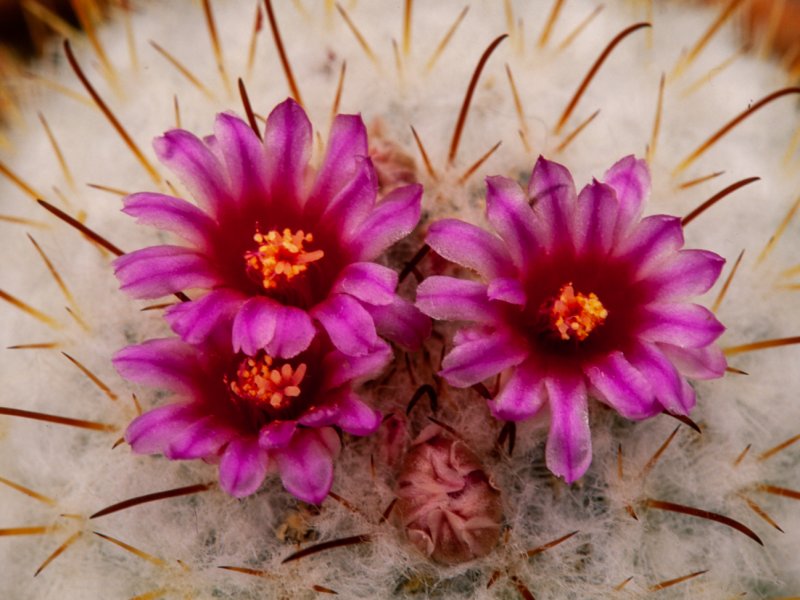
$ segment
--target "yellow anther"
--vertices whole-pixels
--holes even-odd
[[[595,293],[586,294],[576,293],[571,282],[560,289],[559,296],[545,303],[542,308],[542,312],[551,329],[563,340],[576,339],[581,342],[588,337],[592,331],[604,323],[609,314]]]
[[[262,353],[255,358],[249,357],[241,362],[236,372],[235,380],[226,382],[233,393],[240,398],[249,402],[257,407],[279,409],[287,408],[291,404],[291,399],[300,396],[301,392],[299,385],[305,377],[307,367],[304,362],[294,368],[289,363],[285,363],[278,368],[273,368],[274,359],[268,355]]]
[[[320,250],[308,252],[304,249],[304,244],[313,242],[314,236],[310,233],[306,234],[301,230],[294,232],[287,228],[280,232],[272,230],[265,234],[259,231],[254,234],[253,240],[259,246],[254,250],[248,251],[244,254],[244,258],[248,274],[262,285],[265,290],[273,289],[279,286],[281,276],[286,282],[306,271],[309,263],[319,260],[324,257],[324,252]]]

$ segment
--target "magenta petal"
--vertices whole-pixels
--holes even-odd
[[[216,139],[230,179],[233,197],[236,201],[249,200],[262,201],[267,192],[266,172],[267,172],[265,148],[250,126],[241,119],[231,113],[222,113],[217,115],[214,130]]]
[[[621,232],[627,229],[641,214],[644,202],[649,194],[651,183],[650,173],[646,161],[630,155],[623,158],[613,165],[604,175],[603,182],[614,189],[619,203],[619,215],[617,231]]]
[[[237,498],[243,498],[256,492],[261,485],[266,475],[268,463],[268,453],[259,446],[256,438],[239,438],[231,441],[226,448],[222,456],[219,466],[219,479],[221,488],[230,495]]]
[[[281,202],[296,202],[303,187],[303,182],[311,151],[312,126],[301,106],[291,99],[287,99],[276,107],[270,114],[266,123],[264,144],[266,148],[268,185],[272,198]]]
[[[322,217],[322,222],[330,222],[343,236],[351,236],[356,229],[363,223],[373,209],[378,191],[378,180],[371,160],[367,157],[356,159],[356,170],[353,177],[325,207]]]
[[[515,272],[505,245],[501,239],[474,225],[455,219],[443,219],[433,223],[430,227],[425,242],[438,254],[448,260],[475,271],[483,278],[488,280],[501,276],[513,276]]]
[[[357,254],[361,260],[372,260],[392,244],[409,234],[418,223],[421,211],[422,186],[418,184],[412,184],[395,189],[380,202],[352,236],[353,243],[358,249]]]
[[[334,294],[312,309],[312,316],[319,321],[328,334],[334,345],[345,354],[356,356],[366,355],[379,341],[373,320],[371,316],[358,300],[345,294]]]
[[[146,225],[173,232],[194,246],[202,248],[206,246],[209,236],[216,228],[216,223],[203,211],[185,200],[158,193],[143,192],[130,195],[123,199],[123,212],[135,218],[138,224]]]
[[[123,377],[133,382],[151,387],[160,388],[182,393],[191,393],[195,391],[199,381],[202,381],[203,371],[198,361],[195,349],[175,338],[150,340],[138,345],[129,346],[116,353],[112,360],[114,367]]]
[[[594,388],[601,395],[598,399],[610,406],[627,419],[638,420],[648,418],[662,411],[662,406],[657,402],[655,394],[650,382],[636,369],[630,363],[621,352],[615,351],[588,366],[584,367],[584,372]]]
[[[727,361],[722,351],[717,346],[710,346],[702,348],[681,348],[677,346],[668,344],[658,344],[659,347],[667,357],[675,366],[681,374],[691,378],[704,380],[718,378],[723,376],[727,367]]]
[[[232,335],[233,348],[235,352],[243,352],[250,356],[256,355],[258,351],[265,347],[273,340],[277,326],[278,316],[283,306],[271,299],[263,297],[253,297],[245,302],[237,313],[233,322]]]
[[[368,304],[375,305],[386,305],[391,304],[395,296],[395,292],[398,282],[398,276],[397,272],[387,267],[371,262],[363,262],[359,263],[352,263],[346,266],[339,275],[332,289],[332,293],[346,293]]]
[[[442,363],[443,369],[440,373],[450,384],[456,387],[468,387],[498,373],[503,370],[517,365],[525,359],[528,353],[527,348],[519,341],[502,332],[497,332],[456,346],[444,359]]]
[[[164,452],[166,457],[172,459],[186,459],[209,458],[217,454],[222,447],[237,435],[236,431],[231,427],[219,421],[217,417],[210,415],[199,420],[176,435]]]
[[[512,370],[512,375],[494,399],[488,402],[490,411],[495,418],[508,421],[519,421],[527,419],[535,415],[542,407],[546,399],[542,377],[528,360]]]
[[[196,406],[192,404],[169,404],[149,411],[135,418],[128,426],[125,432],[125,440],[135,453],[144,454],[162,453],[177,435],[201,418]]]
[[[365,355],[356,357],[347,355],[337,350],[332,351],[325,356],[323,363],[323,369],[325,376],[322,386],[323,391],[337,388],[349,382],[373,376],[380,372],[394,356],[389,344],[381,343]]]
[[[646,282],[656,287],[655,296],[657,300],[667,300],[682,299],[705,293],[713,286],[720,274],[725,262],[723,258],[712,252],[701,250],[681,250],[662,265]]]
[[[496,300],[520,306],[524,306],[527,301],[526,293],[520,280],[515,278],[494,278],[489,284],[487,290],[487,297],[491,300]]]
[[[275,332],[271,340],[266,344],[265,349],[267,353],[274,357],[291,358],[308,348],[317,332],[308,313],[301,309],[296,307],[279,305],[276,317],[276,323]]]
[[[381,413],[371,408],[362,401],[358,396],[351,392],[343,395],[339,401],[339,407],[340,411],[335,423],[344,431],[352,435],[361,436],[369,435],[375,432],[381,424]]]
[[[516,181],[503,177],[496,176],[487,178],[486,215],[493,228],[503,240],[516,266],[522,268],[531,252],[536,250],[539,244],[535,234],[533,223],[534,215],[523,191]]]
[[[225,202],[230,201],[230,192],[225,172],[219,161],[206,144],[188,131],[177,129],[168,132],[153,141],[153,146],[160,162],[168,167],[188,190],[190,194],[207,213],[217,215]]]
[[[359,115],[337,115],[334,120],[327,144],[326,154],[318,173],[316,182],[307,207],[313,213],[320,213],[351,179],[356,171],[358,159],[368,155],[367,134],[363,121]]]
[[[446,276],[432,276],[427,278],[418,286],[416,303],[417,307],[430,317],[439,320],[460,320],[473,321],[481,323],[491,323],[497,320],[498,312],[487,297],[487,286],[479,282],[464,280]]]
[[[558,476],[563,476],[567,483],[572,483],[581,477],[589,467],[592,457],[592,448],[589,424],[588,405],[586,390],[582,380],[579,376],[565,376],[548,378],[545,382],[551,414],[551,423],[546,448],[546,463],[549,470]]]
[[[576,193],[572,176],[567,168],[559,164],[539,157],[534,167],[528,187],[528,197],[535,216],[534,221],[535,235],[541,245],[546,248],[553,249],[562,244],[568,243],[571,238],[571,223],[575,207]]]
[[[149,247],[120,256],[113,263],[116,276],[121,284],[121,289],[136,298],[145,299],[156,298],[187,289],[196,288],[209,288],[221,282],[219,277],[206,257],[196,251],[179,246],[162,245]]]
[[[165,312],[165,319],[173,330],[185,341],[192,344],[199,344],[210,337],[218,330],[230,330],[231,322],[244,301],[245,296],[238,292],[229,289],[221,288],[210,292],[197,300],[175,304]]]
[[[336,424],[340,413],[340,408],[339,401],[340,397],[348,393],[348,390],[342,389],[328,394],[324,404],[316,405],[307,410],[298,420],[299,424],[305,427],[318,428],[328,427]]]
[[[694,304],[685,303],[681,304],[650,304],[644,309],[640,332],[642,337],[651,341],[665,343],[685,348],[699,348],[711,344],[722,334],[725,328],[706,307]]]
[[[591,253],[604,255],[609,252],[614,241],[614,231],[617,220],[619,204],[612,188],[594,180],[582,190],[578,197],[573,226],[573,233],[576,250],[580,253]]]
[[[378,334],[412,351],[417,350],[430,335],[432,328],[431,320],[415,306],[403,298],[395,295],[390,304],[379,306],[364,306],[372,317]]]
[[[259,445],[266,450],[280,449],[286,447],[289,443],[297,428],[296,421],[273,421],[261,428],[259,435]]]
[[[317,505],[323,501],[329,492],[333,481],[333,462],[335,453],[330,446],[330,442],[323,433],[315,430],[306,429],[298,431],[291,441],[288,447],[276,453],[276,461],[284,487],[294,496],[302,501]]]
[[[650,272],[655,272],[657,267],[679,249],[683,247],[684,241],[682,225],[680,218],[664,215],[654,215],[643,218],[620,243],[613,251],[614,255],[629,260],[632,264],[637,265],[636,276],[643,276]]]
[[[625,356],[650,384],[660,404],[667,410],[675,414],[688,415],[695,404],[695,397],[694,390],[684,380],[673,365],[656,345],[643,343]]]

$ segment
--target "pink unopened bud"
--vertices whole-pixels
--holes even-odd
[[[499,537],[502,512],[500,492],[474,452],[462,441],[453,437],[438,426],[432,425],[426,428],[415,441],[405,460],[398,482],[398,502],[395,511],[410,541],[422,552],[438,563],[455,564],[468,561],[488,554],[495,546]]]

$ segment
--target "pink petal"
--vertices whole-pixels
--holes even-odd
[[[239,434],[231,427],[223,423],[215,416],[209,415],[197,421],[173,437],[164,453],[167,458],[177,460],[208,458],[215,456],[225,444]]]
[[[136,383],[177,392],[190,394],[202,387],[204,378],[201,366],[197,359],[197,353],[195,349],[175,338],[149,340],[139,345],[129,346],[121,350],[113,357],[112,362],[117,371],[125,378]]]
[[[216,224],[213,219],[200,209],[184,200],[163,194],[144,192],[130,195],[123,199],[123,212],[135,218],[138,224],[146,225],[173,232],[194,246],[204,248],[207,244],[210,235],[216,228]]]
[[[301,426],[313,428],[322,428],[331,426],[337,423],[340,412],[340,408],[339,401],[342,396],[348,394],[349,390],[345,389],[342,389],[331,392],[317,404],[308,409],[297,421]]]
[[[367,157],[355,159],[355,173],[348,183],[333,197],[325,208],[322,217],[322,223],[328,223],[343,235],[350,236],[367,218],[374,207],[378,189],[377,176],[371,160]]]
[[[216,118],[214,130],[219,149],[225,163],[230,180],[232,194],[234,199],[239,202],[246,200],[262,201],[267,192],[267,164],[265,148],[250,126],[241,119],[230,113],[219,113]]]
[[[296,421],[274,421],[262,427],[259,433],[259,445],[266,450],[270,450],[283,448],[287,446],[291,440],[297,428]]]
[[[677,346],[668,344],[658,344],[659,347],[680,373],[690,378],[703,380],[719,378],[723,376],[727,367],[727,361],[722,351],[717,346],[709,346],[702,348],[681,348]]]
[[[365,307],[372,317],[378,334],[412,351],[417,350],[430,335],[432,327],[431,320],[415,306],[399,296],[395,295],[390,304],[381,306],[373,306],[369,305]]]
[[[580,192],[577,201],[576,213],[574,217],[573,232],[576,250],[580,253],[588,253],[604,255],[608,253],[614,241],[614,230],[617,220],[619,205],[612,188],[594,180]]]
[[[212,291],[197,300],[189,302],[182,302],[172,306],[165,313],[165,319],[173,330],[185,341],[192,344],[199,344],[222,330],[230,331],[231,323],[236,313],[243,304],[245,297],[240,293],[229,289],[221,288]]]
[[[339,401],[340,412],[337,418],[336,423],[342,430],[350,434],[358,436],[364,436],[372,434],[377,430],[381,423],[381,413],[371,408],[362,401],[358,396],[351,392],[342,396]]]
[[[637,266],[635,273],[638,277],[642,277],[651,272],[657,272],[657,267],[682,247],[684,243],[683,229],[679,218],[665,215],[652,215],[644,218],[633,228],[628,236],[623,238],[614,249],[613,254],[629,261]]]
[[[442,363],[443,369],[440,373],[450,384],[456,387],[468,387],[500,372],[505,369],[518,365],[527,357],[528,351],[524,344],[503,332],[497,332],[456,346],[444,359]]]
[[[301,106],[291,99],[287,99],[276,107],[270,114],[266,123],[264,144],[266,148],[268,185],[272,197],[282,202],[294,203],[298,201],[303,188],[303,182],[311,151],[312,126]]]
[[[222,165],[208,147],[199,139],[188,131],[177,129],[168,132],[153,141],[153,146],[160,162],[168,167],[188,190],[190,194],[205,211],[216,216],[231,199],[229,185]]]
[[[271,299],[263,297],[253,297],[246,301],[235,316],[232,329],[232,345],[235,352],[243,352],[251,357],[255,355],[272,341],[277,327],[278,314],[282,306],[277,302]]]
[[[339,275],[332,289],[332,293],[346,293],[368,304],[375,305],[386,305],[391,304],[395,296],[395,292],[398,282],[398,276],[397,272],[387,267],[371,262],[362,262],[348,264]]]
[[[353,177],[357,169],[358,159],[368,155],[367,134],[363,121],[359,115],[337,115],[332,125],[327,145],[326,154],[318,173],[316,182],[307,207],[311,213],[316,214],[321,213],[330,202],[345,186]]]
[[[487,189],[486,204],[486,212],[488,220],[505,244],[507,249],[517,267],[522,268],[526,262],[526,257],[539,248],[539,243],[536,237],[533,224],[534,215],[523,191],[516,181],[503,177],[495,176],[486,178]]]
[[[358,300],[345,294],[333,294],[312,309],[312,316],[319,321],[328,334],[333,344],[344,353],[353,356],[362,356],[368,353],[379,341],[373,320],[371,316]]]
[[[353,243],[361,260],[372,260],[392,244],[409,234],[418,223],[421,211],[422,186],[418,184],[412,184],[395,189],[380,202],[352,236]]]
[[[223,454],[219,466],[219,478],[221,488],[230,495],[237,498],[243,498],[256,492],[261,485],[266,475],[268,463],[268,453],[259,446],[256,438],[238,438],[230,441]]]
[[[322,433],[315,430],[307,429],[298,431],[291,441],[288,447],[276,453],[276,461],[284,487],[293,495],[300,500],[313,504],[318,504],[322,502],[330,490],[333,480],[333,462],[337,449],[331,449],[331,441]]]
[[[325,377],[322,386],[323,391],[337,388],[352,381],[371,377],[379,373],[392,359],[393,353],[390,347],[383,342],[366,355],[357,357],[346,355],[336,349],[325,356],[323,362],[323,370]]]
[[[418,286],[416,303],[417,307],[430,317],[439,320],[460,320],[473,321],[481,323],[492,323],[498,319],[498,312],[487,297],[487,286],[479,282],[464,280],[446,276],[432,276],[427,278]]]
[[[641,337],[651,341],[665,343],[684,348],[699,348],[711,344],[722,334],[725,328],[707,308],[695,304],[684,303],[680,304],[650,304],[645,309],[640,329]]]
[[[425,242],[438,254],[448,260],[475,271],[485,280],[503,276],[507,277],[516,274],[505,244],[496,236],[474,225],[456,219],[443,219],[433,223],[430,227]]]
[[[309,314],[300,308],[280,305],[276,317],[276,326],[274,335],[265,347],[266,352],[274,357],[291,358],[308,348],[316,334],[316,330]]]
[[[594,388],[601,395],[598,399],[610,406],[627,419],[638,420],[648,418],[662,411],[662,406],[657,402],[655,394],[650,382],[636,369],[630,363],[621,352],[615,351],[590,365],[584,367],[584,372]]]
[[[688,298],[697,295],[703,294],[711,288],[718,278],[725,263],[723,258],[712,252],[701,250],[681,250],[661,265],[655,273],[645,280],[656,288],[655,298],[662,301]]]
[[[675,414],[688,415],[696,402],[694,390],[684,380],[673,365],[655,344],[641,343],[631,352],[626,353],[626,356],[634,367],[650,384],[660,404],[667,410]]]
[[[514,421],[519,421],[527,419],[539,412],[546,399],[543,382],[541,375],[530,362],[526,361],[513,369],[511,376],[494,399],[488,402],[489,408],[494,417],[501,420]]]
[[[524,306],[527,301],[527,296],[521,282],[515,278],[497,278],[490,281],[487,290],[487,297],[491,300],[496,300],[519,306]]]
[[[556,475],[564,477],[567,483],[572,483],[581,477],[589,467],[592,457],[592,449],[586,389],[580,376],[563,375],[546,379],[545,384],[548,394],[548,400],[551,412],[551,421],[546,448],[546,463],[550,471]]]
[[[120,289],[136,298],[145,299],[156,298],[187,289],[198,288],[210,288],[220,283],[220,279],[206,256],[190,249],[179,246],[162,245],[149,247],[120,256],[113,263],[116,276],[121,284]]]
[[[146,412],[133,420],[128,426],[125,432],[125,440],[135,453],[144,454],[162,453],[177,435],[202,417],[202,413],[198,412],[197,406],[193,404],[169,404]]]
[[[551,250],[563,244],[568,244],[571,237],[571,223],[575,209],[576,194],[573,179],[568,169],[560,164],[539,157],[534,167],[528,187],[528,197],[534,213],[535,236],[542,246]]]
[[[604,175],[603,182],[614,189],[619,203],[619,217],[616,230],[620,233],[626,230],[637,221],[642,211],[644,203],[649,193],[651,185],[650,173],[646,161],[630,155],[621,159],[610,168]]]

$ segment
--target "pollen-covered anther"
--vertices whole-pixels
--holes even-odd
[[[280,276],[288,281],[306,271],[308,264],[322,259],[324,255],[323,250],[307,251],[304,247],[304,243],[312,243],[314,238],[311,233],[305,233],[301,230],[294,232],[288,228],[282,231],[272,230],[264,234],[257,230],[252,239],[259,245],[255,250],[247,251],[244,256],[248,274],[266,290],[278,288]]]
[[[286,408],[290,404],[292,399],[300,396],[301,390],[299,386],[306,374],[307,366],[304,362],[293,368],[291,364],[285,363],[278,368],[273,368],[274,360],[271,356],[264,354],[257,357],[247,357],[242,361],[237,369],[235,380],[228,382],[231,391],[240,398],[260,407],[278,409]]]
[[[571,282],[561,287],[558,296],[547,301],[542,308],[543,315],[550,329],[563,340],[577,339],[579,341],[585,340],[595,329],[603,324],[608,316],[608,312],[598,297],[595,293],[584,294],[580,292],[576,293]]]

